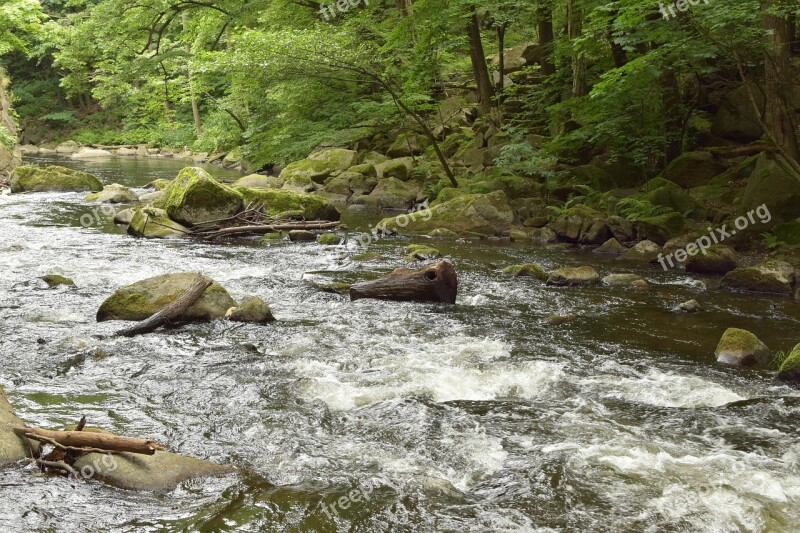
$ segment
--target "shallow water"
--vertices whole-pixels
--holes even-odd
[[[0,195],[0,383],[26,423],[59,429],[86,415],[90,424],[159,441],[174,451],[237,466],[240,471],[225,478],[188,482],[167,495],[125,492],[96,483],[43,478],[33,467],[0,471],[0,524],[3,530],[32,531],[503,531],[708,531],[796,531],[800,524],[799,392],[772,384],[770,371],[729,369],[714,363],[713,350],[723,330],[734,325],[752,330],[774,350],[791,348],[799,339],[800,305],[788,299],[726,293],[714,289],[718,281],[575,252],[558,252],[529,245],[436,241],[459,271],[459,298],[456,306],[358,300],[316,291],[310,282],[363,279],[403,265],[403,247],[426,239],[386,238],[363,248],[352,238],[345,246],[325,247],[310,243],[262,244],[251,239],[219,244],[135,240],[78,194]],[[112,334],[120,323],[94,323],[98,305],[118,287],[160,273],[198,270],[216,279],[237,299],[254,294],[267,299],[279,321],[267,327],[216,322],[126,339],[93,337]],[[532,279],[505,279],[497,268],[520,262],[540,262],[545,268],[592,263],[602,274],[633,270],[652,282],[650,290],[546,287]],[[159,159],[117,159],[97,163],[65,161],[96,173],[104,181],[140,186],[158,177],[172,177],[183,163]],[[53,272],[75,279],[78,289],[44,289],[36,277]],[[700,315],[675,315],[668,309],[693,297],[706,308]],[[551,314],[577,314],[576,320],[554,327],[543,320]],[[346,220],[352,230],[366,229],[368,218]],[[368,262],[353,259],[365,250],[379,255]],[[329,508],[348,493],[360,500]],[[94,222],[85,228],[80,221],[87,212]]]

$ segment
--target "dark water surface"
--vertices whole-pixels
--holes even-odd
[[[0,195],[0,382],[21,417],[29,424],[59,429],[86,415],[91,424],[125,434],[155,439],[174,451],[237,466],[240,471],[225,478],[188,482],[166,495],[122,491],[96,483],[43,478],[33,467],[0,471],[0,529],[11,531],[432,531],[473,532],[590,531],[594,532],[731,531],[796,532],[800,527],[800,393],[772,384],[769,371],[728,369],[714,363],[713,350],[725,327],[747,327],[774,349],[790,349],[800,338],[800,306],[793,300],[719,292],[718,281],[579,253],[550,251],[527,244],[498,246],[487,243],[438,241],[433,243],[452,260],[460,276],[457,306],[359,301],[316,291],[309,282],[362,279],[404,264],[403,247],[426,239],[387,238],[362,249],[354,239],[340,247],[241,240],[224,244],[135,240],[102,215],[83,228],[80,217],[96,209],[78,194]],[[199,270],[223,284],[236,299],[255,294],[267,299],[279,321],[268,327],[215,322],[127,339],[95,339],[119,329],[120,323],[94,323],[97,306],[119,286],[161,273]],[[651,289],[546,287],[533,279],[505,279],[497,268],[529,260],[550,268],[591,263],[600,273],[635,271],[651,282]],[[104,181],[139,187],[157,177],[173,177],[185,163],[165,159],[119,159],[96,162],[60,161],[95,173]],[[35,277],[54,272],[75,279],[78,289],[43,289]],[[700,315],[675,315],[668,309],[693,297],[706,308]],[[545,316],[575,313],[576,320],[557,326],[546,324]],[[364,251],[378,254],[368,262],[353,259]],[[365,221],[352,219],[350,229],[366,229]],[[236,176],[211,167],[212,175]]]

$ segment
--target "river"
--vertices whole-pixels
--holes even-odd
[[[771,371],[727,368],[715,363],[713,349],[727,326],[753,330],[772,350],[790,350],[799,340],[800,304],[788,299],[719,292],[717,279],[521,243],[434,241],[456,267],[460,284],[457,306],[357,300],[317,291],[310,282],[355,281],[404,265],[403,247],[426,238],[385,238],[363,248],[352,238],[346,246],[328,247],[310,243],[267,244],[245,239],[218,244],[134,239],[76,193],[0,196],[0,382],[20,417],[30,424],[59,430],[86,415],[90,424],[123,434],[156,439],[173,451],[236,466],[239,472],[221,478],[188,482],[166,495],[126,492],[97,483],[42,477],[33,466],[0,471],[0,528],[5,531],[94,531],[613,532],[796,532],[800,526],[800,392],[773,384]],[[226,287],[235,299],[257,294],[269,303],[278,321],[265,327],[217,321],[128,339],[109,337],[121,324],[94,322],[96,308],[118,287],[156,274],[200,270]],[[497,268],[523,262],[538,262],[546,268],[591,264],[601,273],[637,271],[651,283],[650,289],[547,287],[531,278],[506,278]],[[183,163],[164,159],[114,159],[96,162],[33,158],[88,170],[104,181],[139,187],[158,177],[173,177]],[[36,277],[55,272],[74,279],[78,288],[42,289]],[[705,307],[701,314],[679,315],[669,309],[693,297]],[[366,229],[369,219],[344,217],[351,231]],[[577,316],[564,324],[551,325],[544,318],[553,314]],[[212,174],[233,179],[234,174],[210,166]]]

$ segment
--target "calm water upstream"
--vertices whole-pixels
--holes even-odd
[[[460,286],[457,306],[359,301],[316,291],[309,283],[370,277],[403,264],[403,247],[425,239],[387,238],[361,250],[352,238],[347,246],[325,247],[310,243],[266,245],[251,239],[219,244],[135,240],[107,220],[85,229],[78,220],[93,209],[78,193],[0,196],[0,381],[20,416],[29,424],[59,429],[86,415],[90,424],[162,442],[174,451],[237,466],[240,471],[224,478],[191,482],[166,495],[122,491],[96,483],[43,478],[33,467],[0,471],[0,528],[4,531],[118,531],[587,532],[743,531],[796,532],[800,527],[800,392],[771,384],[770,372],[724,368],[714,363],[713,350],[723,330],[731,325],[750,329],[775,350],[792,348],[800,339],[800,304],[790,300],[718,292],[714,280],[573,252],[559,252],[524,244],[495,246],[488,243],[436,241],[458,270]],[[94,322],[97,306],[119,286],[161,273],[199,270],[219,281],[236,299],[255,294],[267,299],[279,321],[267,327],[216,322],[126,339],[92,337],[113,333],[121,324]],[[653,285],[646,291],[612,288],[550,288],[532,279],[507,279],[496,268],[522,262],[539,262],[546,268],[590,263],[603,274],[628,270],[642,274]],[[167,160],[116,159],[99,163],[61,161],[96,173],[104,181],[139,187],[157,177],[171,177],[185,164]],[[54,272],[75,279],[78,289],[42,289],[35,277]],[[668,309],[694,297],[706,308],[700,315],[675,315]],[[327,506],[355,489],[369,496],[333,513]],[[576,320],[554,327],[543,320],[551,314],[576,314]],[[378,254],[368,262],[353,259],[365,250]],[[366,221],[350,220],[350,229],[366,228]]]

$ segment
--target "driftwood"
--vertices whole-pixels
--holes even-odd
[[[366,298],[401,301],[414,301],[455,303],[457,294],[457,275],[452,265],[446,261],[440,261],[418,269],[397,268],[387,275],[372,281],[353,284],[350,289],[350,296],[351,300]]]
[[[110,434],[84,431],[54,431],[33,427],[31,428],[14,428],[14,432],[26,438],[52,445],[63,450],[84,453],[100,453],[125,452],[148,455],[153,455],[158,450],[162,450],[163,446],[153,441],[139,438],[125,437]]]
[[[123,329],[116,332],[117,336],[131,337],[137,335],[151,332],[163,325],[167,324],[179,317],[195,303],[213,283],[213,281],[199,273],[196,278],[186,290],[174,301],[166,307],[148,318],[128,328]]]
[[[289,222],[270,224],[235,226],[220,229],[203,237],[207,240],[212,240],[220,237],[247,234],[263,234],[289,230],[309,230],[332,229],[339,226],[340,222],[314,221],[308,222]]]

